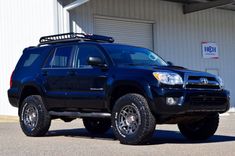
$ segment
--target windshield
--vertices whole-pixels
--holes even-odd
[[[103,46],[109,54],[112,59],[116,65],[140,65],[159,66],[168,66],[168,64],[161,58],[153,52],[147,49],[143,48],[136,47],[132,46],[120,45],[110,45],[106,44],[108,45],[103,45]]]

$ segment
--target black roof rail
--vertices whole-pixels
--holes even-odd
[[[70,32],[72,33],[57,34],[57,35],[44,36],[39,39],[39,47],[40,45],[51,44],[60,43],[76,41],[89,41],[102,42],[106,42],[113,43],[114,41],[115,40],[111,37],[98,35],[91,34],[77,33]]]

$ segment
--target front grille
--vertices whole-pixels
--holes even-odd
[[[207,85],[193,84],[188,84],[187,83],[186,88],[191,89],[220,89],[220,86],[218,85]]]
[[[194,96],[190,98],[190,100],[191,104],[199,106],[202,105],[224,105],[227,101],[227,99],[222,97],[206,96]]]
[[[207,78],[209,82],[210,81],[217,81],[216,78],[212,77],[208,77],[196,76],[188,76],[188,80],[198,80],[198,81],[202,78]]]
[[[186,80],[185,87],[187,89],[220,89],[220,85],[216,78],[215,77],[211,77],[197,76],[188,76]],[[201,80],[204,79],[204,81]]]

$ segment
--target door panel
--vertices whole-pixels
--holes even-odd
[[[71,86],[69,79],[70,74],[69,72],[72,67],[73,58],[75,50],[76,50],[76,46],[62,46],[55,48],[55,49],[51,54],[48,59],[44,67],[41,74],[43,78],[43,82],[45,87],[46,97],[46,102],[49,108],[56,108],[65,107],[66,105],[65,99],[68,98],[67,93],[69,86]]]
[[[44,84],[46,92],[46,100],[47,104],[50,108],[57,107],[64,107],[65,105],[65,100],[63,100],[67,98],[66,92],[67,90],[67,80],[65,75],[67,74],[68,70],[69,69],[44,69],[42,70],[44,77]],[[46,73],[48,74],[45,74]]]
[[[98,57],[105,61],[104,56],[101,49],[96,45],[86,43],[88,44],[82,44],[78,46],[78,48],[76,56],[77,60],[75,60],[75,67],[73,70],[75,71],[75,75],[74,75],[69,78],[70,82],[71,85],[69,90],[68,91],[68,95],[71,99],[67,101],[67,105],[70,107],[84,108],[99,109],[105,108],[105,90],[107,82],[108,72],[109,74],[108,70],[102,70],[101,68],[97,67],[90,66],[87,61],[89,57]]]
[[[86,108],[95,108],[99,109],[100,108],[104,108],[105,92],[106,85],[107,79],[107,73],[98,68],[91,68],[89,69],[76,69],[75,76],[71,77],[70,78],[71,87],[68,91],[68,95],[70,99],[71,100],[67,101],[69,106],[71,107]]]

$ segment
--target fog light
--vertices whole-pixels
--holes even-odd
[[[184,102],[184,97],[182,96],[180,97],[166,97],[166,104],[171,106],[175,105],[182,106]]]
[[[178,98],[168,97],[166,99],[166,104],[169,105],[176,105],[178,101]]]

